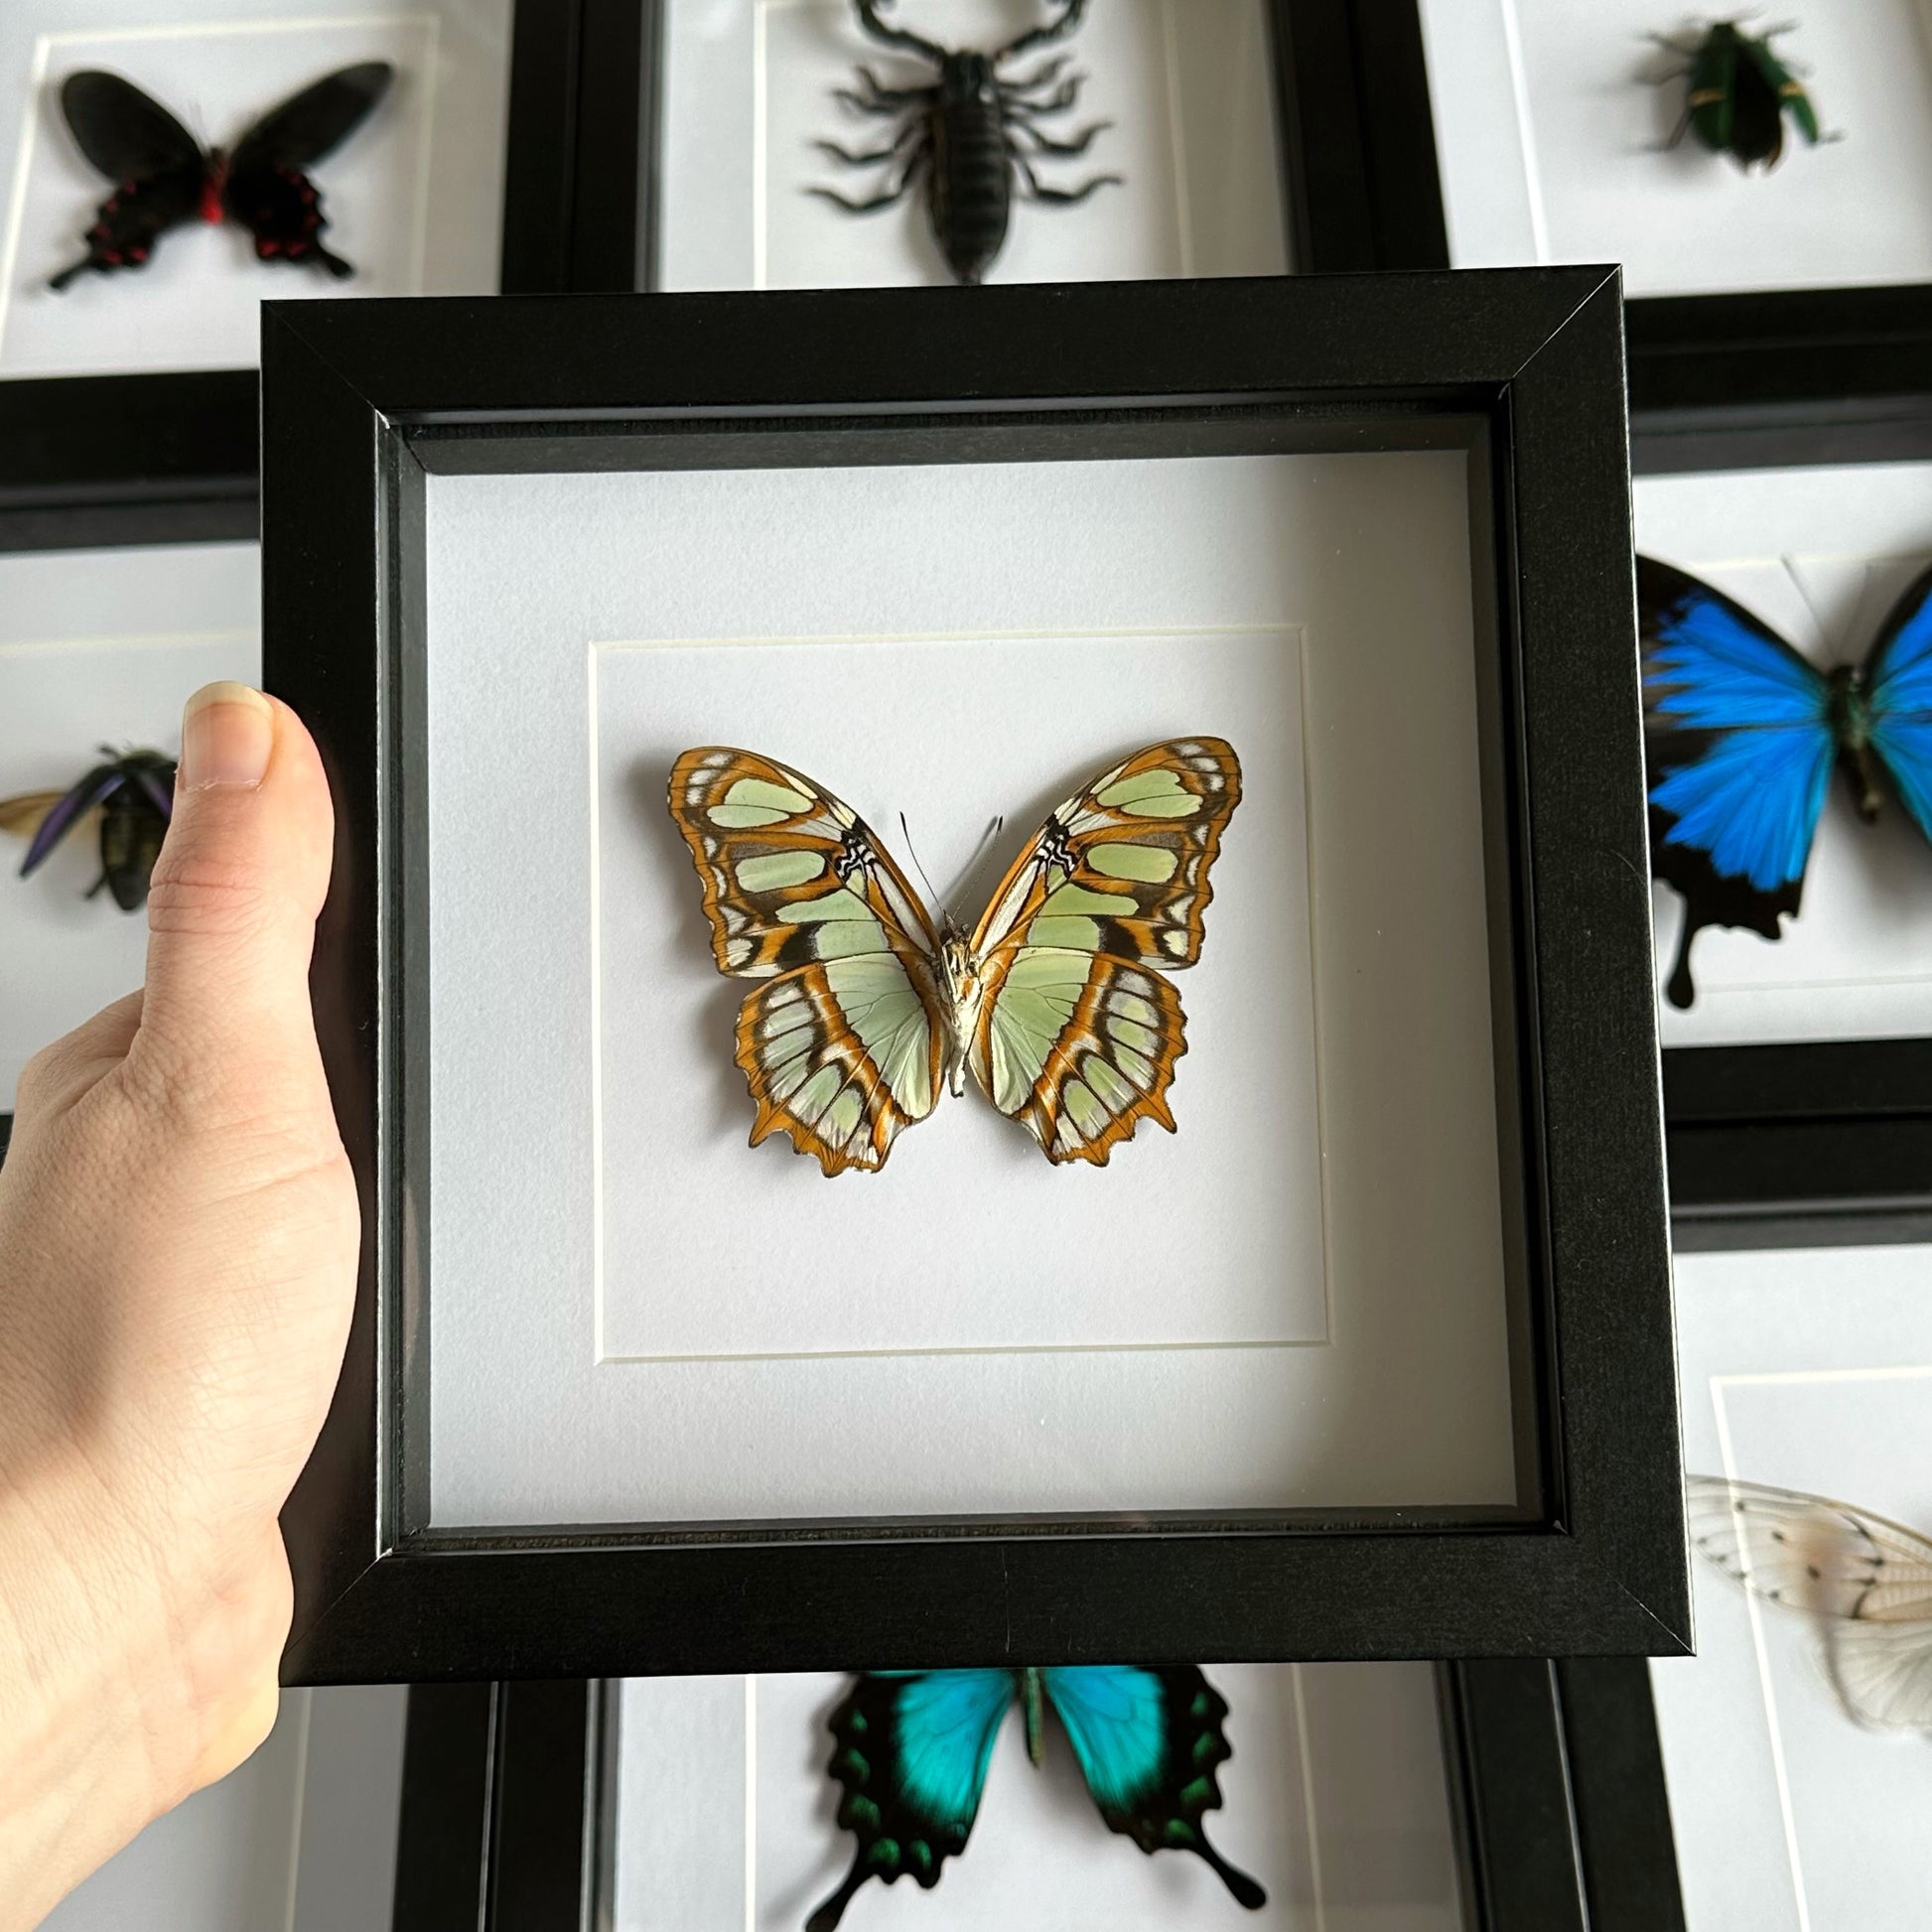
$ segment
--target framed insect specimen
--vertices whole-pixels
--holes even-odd
[[[1775,168],[1783,152],[1786,118],[1809,146],[1821,139],[1817,117],[1806,88],[1772,45],[1775,40],[1794,31],[1787,25],[1752,33],[1739,21],[1717,21],[1690,45],[1657,35],[1658,43],[1670,54],[1683,57],[1684,64],[1661,84],[1685,82],[1683,117],[1670,140],[1672,146],[1689,134],[1708,152],[1728,156],[1742,170]]]
[[[251,253],[207,228],[191,146],[240,130],[329,70],[394,69],[387,97],[321,167],[319,203],[303,202],[300,185],[265,174],[262,192],[290,200],[284,216],[256,196],[252,214],[309,246],[308,214],[324,208],[328,252],[354,265],[357,291],[400,292],[412,288],[530,291],[628,286],[636,246],[638,70],[651,9],[641,1],[612,9],[560,4],[405,7],[385,1],[302,44],[276,18],[283,0],[186,37],[76,33],[63,9],[32,0],[0,16],[0,150],[15,158],[0,318],[0,525],[9,548],[253,537],[256,526],[256,305],[263,279]],[[163,138],[151,160],[174,173],[146,190],[140,220],[171,212],[191,224],[161,240],[141,275],[85,273],[56,296],[45,283],[74,264],[84,211],[107,192],[78,140],[94,143],[118,184],[142,129]],[[85,136],[62,112],[66,81],[104,69],[149,99],[152,113],[115,79],[85,81],[75,97]],[[312,94],[297,143],[312,145],[318,134]],[[284,116],[258,132],[286,142],[292,124]],[[361,96],[347,83],[329,98],[348,106]]]
[[[1861,1896],[1882,1900],[1878,1915],[1903,1926],[1921,1915],[1932,1890],[1911,1855],[1910,1820],[1923,1810],[1932,1770],[1919,1762],[1932,1706],[1926,1693],[1932,1551],[1923,1534],[1932,1497],[1918,1453],[1932,1396],[1932,1333],[1923,1297],[1925,1249],[1893,1246],[1681,1257],[1678,1274],[1686,1441],[1694,1580],[1700,1641],[1696,1660],[1655,1663],[1652,1686],[1687,1905],[1694,1925],[1725,1912],[1768,1924],[1808,1911],[1819,1925],[1842,1918]]]
[[[1063,0],[1057,16],[990,50],[947,49],[900,26],[889,26],[879,11],[885,0],[853,0],[859,21],[876,42],[931,62],[937,70],[930,87],[886,87],[868,68],[859,69],[860,90],[842,89],[840,97],[857,113],[896,122],[881,146],[860,154],[830,139],[819,143],[822,153],[851,168],[889,167],[888,184],[862,201],[825,187],[813,191],[849,212],[863,214],[893,206],[916,189],[923,195],[934,233],[956,281],[980,282],[1003,246],[1016,198],[1050,207],[1074,207],[1102,187],[1121,184],[1118,175],[1092,174],[1073,188],[1053,186],[1038,171],[1049,162],[1083,157],[1103,128],[1098,122],[1060,136],[1043,125],[1076,105],[1080,80],[1061,58],[1049,59],[1025,75],[1000,73],[1005,64],[1067,40],[1079,27],[1087,0]]]
[[[1165,973],[1199,958],[1211,866],[1240,795],[1240,765],[1227,742],[1207,737],[1149,747],[1103,771],[1051,814],[997,887],[970,937],[945,911],[937,923],[882,843],[852,810],[811,781],[759,756],[713,747],[685,752],[670,772],[669,807],[697,866],[720,971],[757,981],[737,1021],[737,1056],[758,1107],[752,1144],[782,1131],[828,1174],[883,1168],[896,1134],[929,1115],[944,1086],[961,1095],[967,1068],[997,1109],[1025,1126],[1050,1161],[1104,1164],[1145,1118],[1176,1131],[1166,1095],[1184,1044],[1180,1001]]]
[[[137,911],[145,904],[153,868],[171,818],[176,760],[153,750],[100,747],[103,762],[92,767],[65,792],[32,792],[0,799],[0,829],[22,835],[29,841],[19,869],[21,878],[30,877],[65,836],[83,828],[97,829],[101,871],[87,897],[106,888],[121,911]]]
[[[1891,798],[1932,842],[1932,568],[1913,579],[1885,618],[1866,660],[1821,672],[1739,604],[1681,570],[1638,556],[1639,624],[1644,643],[1653,869],[1683,895],[1686,909],[1666,993],[1675,1005],[1688,1008],[1695,998],[1690,948],[1705,924],[1745,925],[1776,940],[1784,916],[1797,913],[1806,867],[1834,767],[1844,773],[1861,820],[1874,824]]]
[[[1366,1883],[1411,1926],[1449,1932],[1682,1932],[1684,1922],[1650,1694],[1639,1659],[1339,1666],[1176,1669],[1232,1706],[1221,1721],[1233,1757],[1208,1749],[1225,1804],[1212,1821],[1264,1868],[1266,1896],[1248,1911],[1195,1861],[1138,1860],[1097,1819],[1070,1740],[1043,1700],[1044,1768],[1030,1776],[1017,1723],[1001,1729],[986,1784],[988,1809],[966,1859],[949,1863],[936,1898],[887,1898],[865,1885],[841,1921],[856,1928],[895,1908],[964,1926],[1075,1922],[1098,1911],[1120,1926],[1286,1927],[1316,1909],[1332,1922]],[[838,1679],[419,1685],[411,1693],[394,1924],[508,1932],[523,1913],[626,1915],[639,1895],[676,1902],[681,1923],[703,1932],[748,1922],[800,1928],[851,1840],[813,1800],[824,1781],[808,1736],[840,1703]],[[682,1790],[702,1821],[664,1828],[670,1772],[658,1739],[701,1735],[702,1751],[681,1760]]]
[[[382,1675],[406,1646],[456,1673],[514,1649],[542,1669],[811,1667],[849,1658],[863,1622],[903,1668],[973,1666],[995,1625],[1030,1647],[1069,1588],[1097,1602],[1084,1656],[1047,1641],[1039,1667],[1205,1648],[1239,1656],[1671,1643],[1684,1577],[1671,1433],[1657,1096],[1630,1045],[1653,1026],[1634,661],[1614,690],[1597,682],[1630,625],[1615,289],[1580,272],[1466,283],[1322,281],[662,298],[649,304],[418,310],[305,302],[267,311],[265,677],[317,730],[339,780],[343,856],[316,965],[317,1006],[368,1219],[359,1329],[324,1447],[287,1516],[300,1592],[290,1676]],[[1109,1164],[1052,1166],[992,1108],[939,1108],[879,1177],[832,1187],[779,1143],[750,1148],[732,1047],[743,991],[720,979],[665,776],[693,745],[782,746],[786,774],[851,770],[911,825],[928,874],[951,878],[997,810],[1030,827],[1139,746],[1238,745],[1242,795],[1213,857],[1212,941],[1186,992],[1189,1046],[1166,1098],[1181,1125]],[[492,818],[467,746],[500,703],[576,781],[527,826]],[[496,908],[498,943],[463,945],[485,875],[455,864],[461,821],[495,826],[491,865],[553,882],[555,904]],[[1269,1433],[1343,1371],[1382,1392],[1322,1453]],[[1476,297],[1512,360],[1432,371],[1442,305]],[[1601,598],[1568,598],[1531,560],[1552,540],[1600,554]],[[1351,774],[1377,755],[1407,773],[1397,818],[1349,808]],[[504,1164],[494,1104],[511,1095],[551,1125]],[[1413,1582],[1437,1562],[1494,1570],[1494,1589],[1431,1590]],[[1629,846],[1600,872],[1558,861],[1572,810],[1578,838]],[[978,368],[970,410],[938,409],[965,352]],[[1621,1237],[1610,1257],[1588,1231],[1614,1183]],[[874,1453],[850,1455],[853,1404],[875,1418]],[[1498,463],[1514,478],[1507,523],[1490,521]],[[1556,1354],[1543,1339],[1579,1321],[1593,1344]],[[1504,390],[1517,427],[1506,453],[1489,428]],[[1237,1451],[1182,1434],[1204,1412]],[[1368,410],[1344,435],[1318,396]],[[1186,1292],[1163,1263],[1185,1232]],[[1388,638],[1389,660],[1324,639]],[[784,1602],[775,1622],[717,1607]]]
[[[1373,266],[1396,233],[1444,253],[1439,214],[1382,191],[1385,137],[1406,150],[1411,137],[1370,102],[1380,67],[1422,67],[1414,10],[1401,4],[1353,21],[1346,0],[1196,0],[1183,35],[1163,0],[1121,0],[1101,9],[1070,0],[855,0],[770,12],[747,0],[726,0],[699,21],[665,9],[655,30],[658,66],[646,89],[653,139],[637,285],[656,289],[824,287],[1261,274]]]

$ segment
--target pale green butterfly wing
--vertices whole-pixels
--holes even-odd
[[[1179,995],[1163,974],[1199,958],[1211,868],[1241,793],[1240,765],[1231,747],[1219,738],[1176,739],[1145,749],[1107,770],[1051,814],[1003,879],[973,938],[985,992],[969,1057],[975,1075],[998,1109],[1026,1125],[1051,1161],[1105,1164],[1112,1149],[1148,1117],[1174,1132],[1166,1094],[1185,1042]]]
[[[716,963],[727,974],[760,981],[745,998],[737,1025],[737,1055],[757,1104],[752,1143],[782,1131],[829,1173],[881,1168],[897,1133],[930,1113],[939,1096],[944,1023],[930,958],[935,939],[925,909],[887,853],[853,810],[803,775],[756,754],[703,746],[682,754],[670,773],[669,806],[701,878]]]

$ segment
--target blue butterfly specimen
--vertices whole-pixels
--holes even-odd
[[[1203,1837],[1202,1816],[1222,1803],[1215,1769],[1232,1755],[1221,1726],[1228,1707],[1197,1668],[1102,1666],[864,1674],[829,1721],[836,1744],[828,1768],[843,1789],[837,1820],[858,1842],[846,1880],[810,1915],[805,1932],[833,1932],[856,1892],[872,1876],[890,1883],[909,1873],[923,1889],[937,1884],[943,1860],[963,1850],[976,1815],[997,1735],[1013,1703],[1021,1703],[1031,1758],[1041,1762],[1046,1706],[1055,1712],[1103,1821],[1150,1853],[1168,1849],[1191,1851],[1211,1865],[1240,1904],[1255,1910],[1266,1901],[1262,1886],[1224,1861]]]
[[[1732,600],[1684,571],[1639,556],[1637,582],[1648,763],[1652,873],[1685,897],[1685,924],[1667,990],[1674,1006],[1688,1008],[1696,996],[1689,963],[1692,940],[1705,925],[1744,926],[1776,940],[1783,915],[1797,913],[1807,864],[1835,765],[1844,773],[1862,819],[1876,820],[1888,789],[1927,839],[1932,841],[1932,568],[1920,575],[1893,606],[1864,661],[1822,671]]]

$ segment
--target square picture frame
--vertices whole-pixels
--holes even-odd
[[[0,530],[9,548],[243,539],[257,531],[258,380],[254,368],[19,377],[0,380]],[[506,295],[624,287],[636,249],[638,118],[649,91],[641,86],[650,0],[520,0],[511,14],[498,287]]]
[[[1279,180],[1269,186],[1281,208],[1288,272],[1348,272],[1399,266],[1449,267],[1419,14],[1410,0],[1361,9],[1351,0],[1253,0],[1265,33],[1263,57],[1278,138]],[[579,289],[664,290],[666,198],[675,191],[662,145],[671,134],[666,0],[606,0],[587,17],[588,28],[643,49],[642,105],[624,95],[628,68],[622,54],[586,67],[580,114],[587,130],[604,129],[595,151],[610,155],[633,140],[641,157],[632,255],[623,255],[621,217],[600,222],[595,269],[569,283]],[[591,203],[621,194],[614,184],[584,175],[582,198]],[[1419,123],[1409,110],[1419,98],[1424,108]]]
[[[1684,1932],[1685,1921],[1648,1675],[1641,1659],[1517,1659],[1442,1663],[1433,1667],[1462,1932]],[[394,1923],[397,1932],[514,1932],[529,1924],[593,1922],[610,1907],[616,1859],[621,1684],[609,1681],[501,1682],[417,1686],[410,1695]],[[1334,1874],[1339,1896],[1352,1890],[1346,1865]],[[976,1857],[998,1859],[999,1846],[990,1836]]]
[[[1637,743],[1620,326],[1614,274],[1581,272],[540,302],[270,306],[264,332],[264,655],[266,679],[317,731],[339,806],[337,881],[320,926],[314,976],[321,1041],[365,1211],[356,1317],[332,1417],[284,1519],[298,1589],[289,1679],[598,1674],[818,1668],[864,1647],[931,1668],[1008,1653],[1264,1658],[1681,1649],[1688,1638]],[[785,1517],[764,1520],[438,1524],[431,1505],[430,1282],[426,1261],[429,996],[420,934],[431,879],[401,801],[425,771],[420,703],[429,621],[426,503],[435,478],[687,474],[1156,457],[1254,449],[1464,449],[1482,715],[1489,978],[1517,1501],[1500,1507],[1345,1507]],[[1092,1606],[1076,1636],[1055,1606]]]
[[[1676,1239],[1686,1249],[1923,1241],[1932,1236],[1932,1036],[1666,1048],[1664,1082]],[[1932,462],[1932,286],[1661,299],[1628,305],[1632,472],[1653,477]]]

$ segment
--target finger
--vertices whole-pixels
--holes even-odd
[[[138,991],[116,1001],[35,1054],[24,1067],[19,1080],[16,1107],[18,1134],[33,1122],[62,1113],[78,1099],[107,1069],[124,1058],[141,1022],[142,994]]]
[[[198,1083],[208,1074],[245,1086],[292,1054],[312,1062],[315,1048],[307,978],[316,918],[326,893],[333,845],[333,812],[320,759],[306,729],[287,706],[241,684],[217,683],[196,693],[187,706],[172,821],[154,872],[149,900],[150,938],[143,1018],[133,1053],[160,1061],[173,1079]]]

